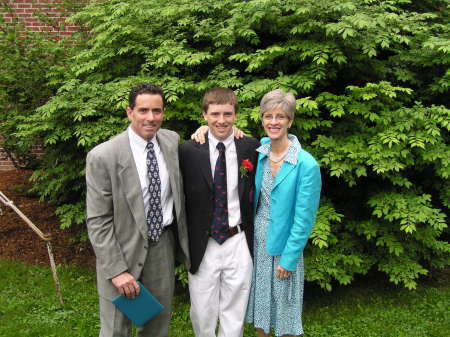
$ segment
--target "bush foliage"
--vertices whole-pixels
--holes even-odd
[[[158,83],[166,90],[168,104],[165,126],[178,132],[186,139],[200,121],[200,99],[205,90],[213,86],[225,86],[235,90],[240,99],[238,126],[257,137],[263,134],[258,118],[258,103],[264,93],[279,87],[298,96],[296,119],[292,130],[321,164],[324,183],[322,202],[310,243],[305,253],[307,278],[330,290],[334,279],[342,284],[349,284],[356,274],[365,274],[373,267],[386,273],[392,282],[415,288],[417,278],[432,269],[449,265],[447,218],[450,206],[450,150],[449,146],[450,112],[447,106],[450,79],[449,11],[446,1],[374,0],[264,0],[242,1],[171,0],[145,1],[104,0],[92,2],[69,20],[85,28],[78,36],[70,58],[64,67],[51,67],[45,72],[58,89],[57,94],[19,123],[16,135],[24,141],[38,137],[46,145],[46,155],[40,169],[34,172],[35,188],[42,197],[59,204],[58,211],[64,227],[84,221],[84,160],[87,150],[125,129],[127,122],[124,111],[130,86],[143,81]]]
[[[48,33],[27,31],[21,22],[17,18],[8,23],[0,14],[0,58],[1,62],[0,73],[0,133],[3,137],[2,146],[10,155],[16,166],[34,166],[36,160],[31,153],[30,148],[33,144],[39,143],[39,139],[31,138],[20,138],[16,137],[17,126],[23,122],[38,107],[44,104],[54,93],[51,87],[47,86],[48,80],[43,74],[47,68],[61,60],[62,51]],[[12,13],[9,1],[1,0],[0,5],[0,13]]]

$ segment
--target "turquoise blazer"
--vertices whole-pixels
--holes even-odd
[[[305,246],[314,224],[320,200],[321,180],[320,168],[313,156],[303,149],[302,150],[296,136],[289,135],[290,140],[299,148],[297,162],[293,164],[285,160],[275,178],[270,200],[270,213],[266,244],[266,252],[272,256],[281,256],[280,265],[286,270],[294,271]],[[260,194],[265,162],[267,158],[267,154],[259,153],[258,162],[255,178],[255,192],[254,215],[256,211]],[[261,140],[262,145],[269,143],[270,139],[266,137]]]

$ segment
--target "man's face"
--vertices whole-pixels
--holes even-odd
[[[130,120],[132,129],[140,136],[144,139],[148,141],[152,139],[161,126],[164,114],[164,109],[162,97],[157,94],[141,94],[136,97],[134,109],[129,107],[126,109],[128,118]]]
[[[234,106],[230,104],[210,104],[207,111],[203,113],[203,117],[208,122],[209,130],[218,140],[222,141],[232,134],[233,130],[233,126],[236,119],[236,115]]]

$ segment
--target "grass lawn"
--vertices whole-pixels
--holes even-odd
[[[450,329],[450,285],[446,282],[426,282],[413,292],[387,283],[383,280],[366,278],[348,287],[338,287],[330,293],[323,291],[312,284],[307,284],[305,291],[304,319],[305,337],[333,336],[348,337],[448,337]],[[31,266],[16,262],[0,260],[0,273],[2,282],[0,288],[0,337],[90,337],[98,336],[99,323],[94,271],[75,267],[59,267],[65,306],[61,308],[56,298],[50,268],[39,266]],[[185,295],[176,296],[171,329],[171,337],[189,337],[193,336],[189,318],[189,306]],[[253,329],[247,325],[244,337],[254,336]]]

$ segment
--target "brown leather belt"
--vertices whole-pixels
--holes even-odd
[[[244,227],[242,223],[238,225],[233,227],[229,227],[229,230],[228,230],[230,237],[236,235],[234,234],[238,234],[238,233],[243,231],[245,229],[243,229]]]

